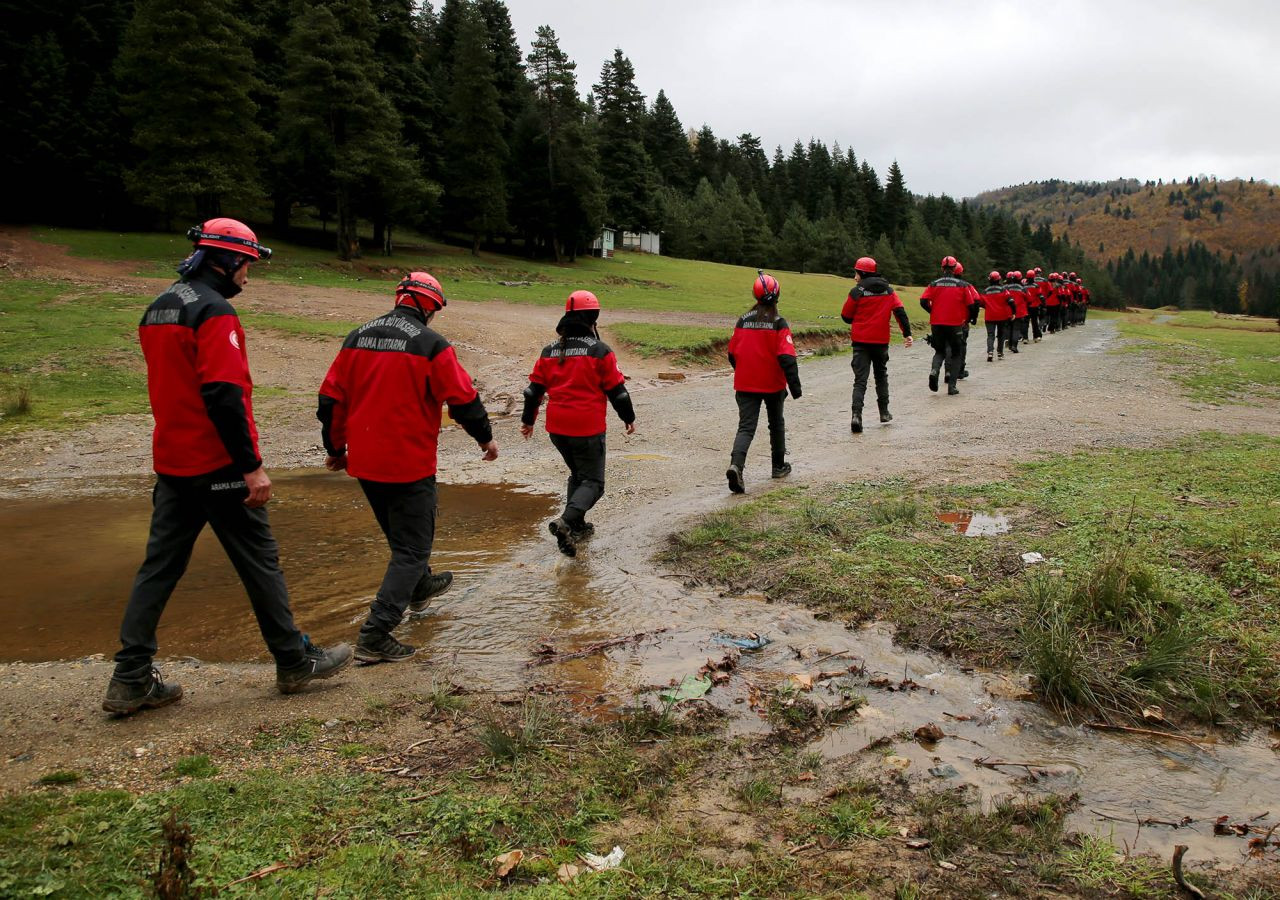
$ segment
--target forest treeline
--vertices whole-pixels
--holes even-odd
[[[1186,279],[1170,289],[1171,272],[1219,265],[1224,270],[1194,281],[1211,291],[1213,307],[1227,309],[1240,281],[1225,260],[1191,251],[1095,265],[1064,230],[985,204],[913,195],[896,161],[881,175],[852,149],[812,139],[767,152],[756,135],[717,136],[709,125],[688,129],[663,90],[649,100],[637,89],[635,68],[620,49],[588,76],[562,51],[552,26],[540,27],[528,51],[521,48],[502,0],[445,0],[438,7],[409,0],[43,0],[0,0],[0,117],[8,131],[0,153],[10,178],[3,218],[98,227],[169,227],[232,211],[283,236],[300,222],[332,224],[335,249],[344,259],[389,246],[396,226],[458,242],[559,260],[585,253],[603,228],[661,233],[664,254],[721,262],[848,275],[857,256],[872,255],[895,282],[923,283],[937,276],[940,257],[955,254],[979,283],[989,269],[1080,270],[1098,303],[1184,302]]]

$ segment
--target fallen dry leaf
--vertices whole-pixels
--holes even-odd
[[[945,735],[941,728],[935,723],[929,723],[916,729],[914,733],[915,738],[919,741],[929,743],[936,743],[941,740]]]
[[[506,877],[521,861],[524,855],[524,851],[518,849],[495,857],[492,862],[495,868],[495,875],[500,878]]]
[[[937,864],[939,868],[947,871],[955,871],[959,868],[956,865],[947,861],[941,861]]]
[[[816,778],[815,774],[811,772],[803,772],[796,776],[795,780],[798,782],[807,782],[815,780]]]
[[[803,690],[808,691],[812,689],[813,685],[813,677],[807,673],[793,673],[788,679],[791,684]]]
[[[913,839],[905,841],[905,845],[910,849],[917,850],[921,850],[929,848],[931,846],[931,842],[927,839]]]
[[[1161,706],[1149,706],[1143,708],[1142,713],[1144,720],[1160,723],[1164,723],[1166,720]]]
[[[964,587],[966,583],[966,579],[961,576],[955,575],[945,575],[943,578],[944,582],[953,587],[958,589]]]
[[[893,755],[885,757],[884,764],[888,767],[900,771],[904,771],[909,768],[911,764],[911,760],[909,758]]]
[[[579,867],[570,863],[565,863],[560,865],[557,871],[558,880],[562,883],[569,883],[575,880],[580,871]]]

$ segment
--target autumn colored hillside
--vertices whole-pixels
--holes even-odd
[[[973,199],[977,204],[1011,212],[1016,218],[1029,217],[1033,227],[1048,222],[1056,236],[1065,232],[1099,263],[1118,258],[1131,248],[1138,254],[1160,255],[1168,246],[1176,249],[1200,241],[1211,251],[1244,259],[1280,248],[1280,198],[1275,187],[1263,181],[1219,180],[1201,177],[1174,183],[1146,182],[1128,178],[1109,182],[1074,183],[1055,180],[1030,183],[984,192]]]

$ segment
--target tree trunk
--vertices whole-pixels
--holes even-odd
[[[291,203],[289,197],[280,194],[273,197],[272,226],[275,231],[284,232],[290,227]]]
[[[480,248],[481,236],[478,232],[473,234],[472,251],[472,255],[478,257]]]
[[[373,234],[373,242],[376,247],[384,248],[386,243],[386,233],[387,223],[385,217],[380,213],[375,215],[372,222]]]
[[[358,223],[352,207],[349,191],[346,187],[339,189],[337,199],[338,226],[337,231],[337,250],[340,258],[344,260],[359,258],[360,252],[358,237]]]

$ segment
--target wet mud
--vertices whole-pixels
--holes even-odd
[[[120,619],[145,548],[150,516],[150,479],[124,479],[110,485],[107,493],[68,500],[5,501],[0,513],[0,661],[35,662],[115,652]],[[389,551],[355,479],[322,471],[295,471],[274,476],[275,497],[269,508],[297,624],[318,643],[351,640],[379,585]],[[210,528],[199,538],[188,570],[169,602],[157,633],[161,656],[190,656],[209,661],[259,660],[268,657],[243,589]],[[478,576],[500,570],[516,545],[526,540],[553,508],[553,498],[498,485],[441,485],[433,568],[455,571],[455,592],[463,593]]]

